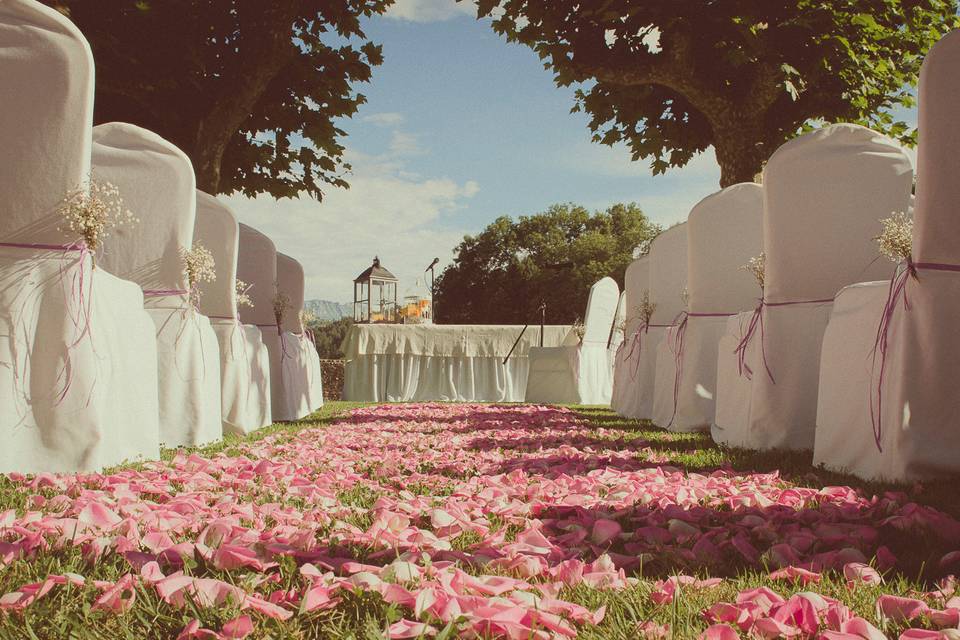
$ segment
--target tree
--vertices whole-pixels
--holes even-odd
[[[917,134],[891,114],[895,108],[912,106],[914,99],[908,88],[915,85],[923,55],[938,38],[958,25],[956,0],[593,0],[478,0],[478,17],[494,15],[493,28],[511,41],[523,43],[538,53],[560,87],[582,82],[573,111],[588,112],[595,141],[610,145],[625,141],[635,159],[650,158],[653,174],[663,173],[670,166],[683,166],[696,154],[713,144],[721,172],[721,186],[750,181],[777,147],[817,121],[846,121],[865,124],[912,145]]]
[[[313,332],[317,350],[321,359],[335,360],[344,358],[341,346],[353,323],[352,318],[344,318],[334,321],[309,321],[307,328]]]
[[[193,161],[199,188],[212,194],[240,192],[251,196],[264,191],[278,197],[291,197],[303,192],[322,198],[322,183],[345,187],[342,131],[334,124],[335,118],[353,115],[365,98],[353,91],[353,83],[370,80],[372,67],[382,62],[381,48],[366,39],[358,19],[385,11],[391,0],[43,0],[72,18],[90,42],[97,65],[95,121],[126,121],[154,131],[180,147]]]
[[[616,204],[605,211],[592,213],[583,207],[571,204],[550,206],[545,212],[515,220],[501,216],[476,236],[467,236],[457,248],[453,263],[438,276],[435,292],[439,320],[446,323],[521,324],[539,322],[541,301],[546,303],[548,323],[571,323],[583,315],[590,286],[604,276],[613,276],[623,287],[623,275],[636,247],[646,245],[659,231],[635,204]]]

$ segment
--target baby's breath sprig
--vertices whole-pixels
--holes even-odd
[[[762,252],[756,256],[750,258],[747,263],[739,268],[752,274],[761,288],[762,290],[765,285],[765,252]]]
[[[574,322],[572,326],[573,333],[578,337],[578,340],[582,343],[583,339],[585,335],[585,326],[582,320],[578,317]]]
[[[657,306],[656,303],[652,302],[650,297],[649,290],[645,290],[639,304],[636,309],[638,317],[641,319],[644,325],[649,325]]]
[[[875,238],[877,242],[880,253],[896,263],[909,260],[912,252],[912,243],[913,221],[905,212],[893,212],[889,217],[881,219],[881,234]]]
[[[65,232],[69,232],[79,235],[94,257],[97,251],[113,229],[139,222],[132,212],[125,207],[118,187],[111,183],[87,178],[84,182],[68,193],[58,206],[57,213],[64,219],[65,225],[58,230]]]
[[[216,278],[216,267],[213,255],[202,243],[194,242],[193,247],[189,250],[181,247],[180,251],[184,272],[187,278],[190,300],[195,307],[198,305],[201,293],[197,285],[203,282],[214,282]]]
[[[273,308],[276,321],[278,327],[281,326],[287,310],[292,306],[290,298],[285,293],[278,291],[273,299]]]
[[[252,300],[249,295],[249,291],[253,287],[238,278],[235,283],[236,297],[236,301],[238,309],[241,307],[247,307],[251,308],[254,306]]]

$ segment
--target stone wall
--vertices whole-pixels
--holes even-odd
[[[321,363],[323,390],[324,400],[342,400],[343,390],[345,361],[341,359],[333,360],[321,359]]]

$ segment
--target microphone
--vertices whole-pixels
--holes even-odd
[[[425,270],[425,272],[428,271],[433,268],[433,267],[439,263],[439,258],[434,258],[434,259],[431,263]]]

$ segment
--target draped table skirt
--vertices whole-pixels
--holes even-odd
[[[346,339],[344,349],[346,356],[344,398],[351,401],[392,402],[446,401],[457,402],[523,402],[529,368],[529,347],[539,343],[540,327],[529,327],[505,364],[504,360],[522,330],[522,326],[408,325],[355,325]],[[549,326],[544,328],[544,346],[557,346],[567,340],[570,327]]]

